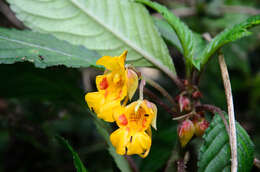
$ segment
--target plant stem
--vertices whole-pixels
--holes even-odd
[[[224,86],[225,90],[226,97],[228,109],[229,123],[230,135],[229,139],[231,148],[231,172],[237,172],[237,164],[238,166],[237,157],[237,138],[236,134],[235,117],[234,112],[233,99],[232,94],[230,81],[228,72],[226,64],[224,59],[224,55],[221,53],[219,53],[218,58],[222,76]]]
[[[18,20],[14,13],[12,11],[6,3],[3,2],[5,1],[0,0],[0,12],[2,12],[2,13],[14,26],[15,27],[18,29],[22,29],[21,30],[26,28],[20,20]]]
[[[131,157],[132,156],[125,155],[126,160],[128,161],[129,165],[133,172],[139,172],[139,171],[135,163]]]
[[[175,116],[176,116],[178,115],[174,113],[171,108],[158,98],[157,95],[156,95],[148,89],[146,88],[144,88],[144,93],[148,96],[155,102],[156,102],[156,104],[160,105],[164,110],[174,117]]]
[[[210,112],[214,114],[217,113],[219,114],[222,119],[226,129],[226,130],[229,135],[229,126],[225,117],[224,114],[223,114],[221,109],[213,105],[205,104],[201,104],[203,105],[197,105],[196,107],[196,111],[198,111],[205,110]]]
[[[174,170],[172,168],[176,169],[177,172],[178,166],[177,162],[180,158],[181,160],[182,154],[181,156],[182,152],[182,149],[178,140],[176,140],[176,143],[171,152],[171,154],[166,164],[166,166],[164,170],[164,172],[169,172]]]
[[[195,111],[191,111],[190,113],[177,117],[171,119],[176,120],[180,120],[186,118],[195,114],[197,113]]]
[[[146,82],[142,77],[139,87],[139,100],[143,100],[143,93],[144,87],[146,83]]]
[[[165,70],[161,68],[162,71],[166,73],[169,77],[176,85],[179,89],[183,90],[184,86],[180,79],[179,80],[178,76],[174,74],[167,70]]]
[[[164,96],[166,97],[173,106],[177,104],[175,102],[174,100],[168,92],[162,87],[154,81],[146,77],[142,76],[147,83],[157,90]]]
[[[254,164],[259,170],[260,168],[260,160],[256,158],[254,158]]]

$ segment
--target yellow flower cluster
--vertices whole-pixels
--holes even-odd
[[[110,135],[110,139],[118,154],[123,155],[128,155],[137,154],[143,158],[147,156],[150,150],[151,144],[151,125],[155,127],[157,109],[154,104],[146,100],[141,100],[135,101],[128,105],[126,105],[127,101],[132,98],[138,86],[138,77],[135,71],[130,68],[125,68],[125,63],[127,51],[125,51],[120,56],[116,57],[105,56],[99,59],[95,64],[104,66],[106,70],[103,75],[96,76],[96,83],[98,91],[89,93],[86,94],[85,99],[90,109],[92,109],[97,115],[97,117],[109,122],[116,122],[119,128]]]

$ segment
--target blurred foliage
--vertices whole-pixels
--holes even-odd
[[[81,71],[74,69],[66,68],[62,66],[44,69],[37,69],[30,63],[18,63],[13,65],[0,65],[0,155],[0,171],[12,171],[16,172],[31,171],[58,171],[75,171],[71,154],[62,147],[53,136],[58,134],[68,140],[89,171],[119,171],[111,156],[108,152],[106,142],[99,134],[94,124],[93,119],[86,109],[87,107],[84,101],[84,90]],[[236,118],[250,135],[256,146],[256,157],[260,158],[260,133],[258,125],[260,121],[260,58],[260,27],[252,29],[253,35],[226,46],[223,49],[229,69],[235,106]],[[260,10],[260,0],[178,0],[174,1],[168,0],[159,0],[169,7],[180,9],[184,8],[195,9],[195,13],[187,16],[183,19],[191,29],[201,34],[207,32],[214,36],[226,27],[241,21],[250,16],[254,10]],[[133,155],[134,160],[142,172],[161,171],[166,168],[166,164],[177,142],[176,130],[177,124],[171,120],[171,116],[159,108],[158,120],[158,130],[153,132],[153,142],[149,156],[145,160]],[[200,80],[200,87],[203,94],[203,103],[213,104],[226,110],[226,103],[217,58],[213,58],[208,64]],[[172,95],[176,95],[176,88],[170,84],[164,75],[159,74],[157,79]],[[177,50],[169,44],[175,64],[181,62]],[[13,27],[6,17],[0,13],[0,26]],[[235,6],[237,10],[230,12],[224,9],[231,6]],[[196,139],[192,141],[191,147],[197,144],[200,140]],[[177,74],[180,69],[176,66]],[[192,169],[196,169],[196,162]],[[242,12],[245,8],[250,10]],[[195,146],[197,152],[199,147]],[[89,82],[89,86],[94,84]]]

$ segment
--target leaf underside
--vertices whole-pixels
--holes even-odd
[[[28,30],[24,31],[13,30],[0,28],[0,64],[11,64],[17,62],[28,61],[34,63],[36,67],[44,68],[49,66],[60,65],[64,65],[68,67],[81,67],[96,66],[95,63],[99,56],[95,51],[89,50],[82,46],[78,46],[72,45],[67,42],[59,40],[51,35],[36,33]]]
[[[140,4],[134,3],[129,0],[73,0],[8,0],[12,9],[16,14],[17,17],[27,26],[36,31],[51,33],[61,39],[66,40],[74,44],[83,45],[91,50],[95,50],[102,55],[118,56],[126,49],[129,51],[127,59],[128,62],[138,66],[151,66],[152,64],[160,68],[165,67],[170,71],[175,73],[175,69],[165,43],[164,43],[157,30],[147,10]]]
[[[229,138],[227,133],[223,122],[221,117],[216,113],[209,127],[206,131],[203,137],[204,139],[204,143],[200,149],[198,165],[198,172],[213,172],[226,171],[230,171],[231,161]],[[254,146],[250,138],[244,129],[240,125],[237,121],[236,123],[237,137],[238,168],[238,172],[249,172],[252,168],[254,156]]]

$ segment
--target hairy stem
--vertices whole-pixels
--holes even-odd
[[[238,166],[237,157],[237,138],[236,134],[235,117],[234,111],[233,100],[232,94],[230,81],[228,72],[226,64],[224,59],[224,55],[221,53],[219,53],[218,58],[222,76],[224,86],[225,90],[226,97],[228,109],[229,123],[229,127],[230,131],[229,138],[231,149],[231,172],[237,172],[237,164]]]
[[[203,110],[208,111],[214,114],[217,113],[219,114],[222,119],[226,129],[226,130],[229,135],[229,126],[225,117],[221,109],[213,105],[205,104],[201,104],[203,105],[197,105],[196,107],[196,111],[200,111]]]
[[[158,96],[153,93],[153,92],[146,88],[144,88],[144,91],[145,95],[146,95],[152,99],[152,101],[159,105],[167,112],[174,117],[178,116],[177,115],[177,114],[172,111],[172,108],[171,108],[162,101],[161,100],[161,99],[157,97]]]
[[[185,118],[189,117],[196,114],[196,112],[195,111],[191,111],[190,113],[177,117],[171,118],[174,120],[181,120]]]
[[[0,0],[0,12],[2,12],[2,13],[14,26],[15,27],[18,29],[22,29],[21,30],[26,28],[21,21],[18,20],[15,15],[6,3],[3,2],[5,1]]]
[[[177,104],[175,102],[174,100],[168,92],[162,87],[154,81],[148,78],[143,76],[144,80],[150,85],[157,90],[164,96],[166,97],[173,106]]]

